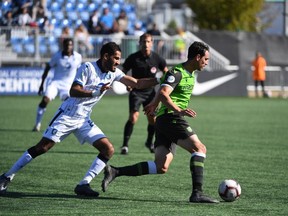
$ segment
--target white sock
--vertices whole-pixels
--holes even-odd
[[[44,108],[38,107],[37,111],[36,120],[36,125],[41,123],[43,116],[46,111],[46,108]]]
[[[97,157],[96,158],[93,162],[91,166],[80,183],[79,184],[79,185],[88,184],[92,181],[93,178],[97,175],[105,168],[106,164],[106,163],[102,161],[102,160]]]
[[[27,150],[14,164],[10,169],[9,171],[5,173],[5,176],[10,178],[11,181],[13,179],[15,174],[22,168],[28,164],[33,158],[32,157],[28,152]]]

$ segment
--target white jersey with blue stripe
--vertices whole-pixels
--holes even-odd
[[[115,72],[102,72],[96,62],[92,63],[93,62],[86,62],[79,67],[74,81],[82,86],[86,90],[95,90],[101,88],[102,84],[110,83],[111,86],[114,81],[118,81],[125,75],[120,69],[116,68]],[[99,101],[106,92],[105,90],[100,96],[79,98],[80,97],[71,97],[63,102],[60,108],[65,114],[74,118],[89,118],[92,111],[93,106]]]

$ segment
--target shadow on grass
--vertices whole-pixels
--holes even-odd
[[[112,201],[110,200],[117,201],[128,201],[143,202],[156,203],[154,202],[163,203],[176,203],[180,204],[187,205],[187,202],[180,201],[174,200],[176,201],[166,200],[160,200],[154,199],[156,200],[146,199],[132,199],[126,198],[120,197],[122,198],[116,197],[105,197],[101,196],[97,197],[91,197],[79,196],[72,194],[37,194],[31,193],[11,192],[7,192],[7,193],[0,195],[0,198],[9,198],[13,199],[30,198],[51,198],[56,199],[54,198],[67,199],[74,199],[93,200],[102,200]]]

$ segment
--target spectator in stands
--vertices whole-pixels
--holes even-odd
[[[33,23],[33,21],[31,17],[28,12],[28,8],[27,7],[23,7],[22,10],[22,11],[18,18],[18,25],[22,27],[29,25],[32,23]]]
[[[126,36],[128,33],[128,18],[126,12],[123,10],[122,9],[119,15],[116,19],[118,26],[119,31],[121,32],[121,31],[125,33]]]
[[[5,15],[2,18],[0,22],[0,26],[10,27],[18,25],[17,24],[17,19],[14,18],[12,12],[13,11],[7,11]],[[11,30],[12,29],[9,28],[5,29],[6,36],[6,40],[10,45],[11,34]]]
[[[49,35],[52,31],[53,33],[54,25],[53,26],[47,16],[46,16],[40,20],[39,21],[38,25],[40,32],[41,33]]]
[[[113,29],[113,33],[111,35],[113,39],[112,40],[119,45],[122,43],[122,38],[125,37],[125,33],[123,31],[119,26],[118,22],[114,22]]]
[[[177,34],[175,38],[175,42],[174,47],[175,45],[176,56],[177,54],[176,58],[181,59],[185,59],[186,57],[186,36],[187,38],[186,34],[182,28],[178,28],[177,30]]]
[[[101,34],[111,34],[113,29],[113,27],[115,20],[113,15],[110,11],[108,7],[106,7],[103,9],[103,13],[100,18],[99,21],[101,28]]]
[[[84,25],[83,23],[76,28],[74,34],[75,38],[78,42],[78,46],[81,54],[83,55],[90,54],[93,50],[93,46],[90,41],[90,35],[88,31]]]
[[[101,32],[101,28],[99,24],[99,19],[100,19],[98,10],[94,10],[90,17],[89,16],[88,27],[88,32],[91,34],[100,34]]]
[[[156,23],[153,23],[151,28],[147,30],[147,33],[152,35],[155,36],[161,36],[161,34],[158,28]]]
[[[267,64],[265,59],[262,55],[260,51],[256,52],[256,56],[254,60],[252,61],[252,65],[254,68],[253,73],[253,77],[255,88],[255,96],[258,97],[259,97],[258,90],[258,84],[259,82],[262,88],[262,93],[263,97],[268,97],[268,96],[265,92],[265,86],[264,81],[265,83],[266,77],[265,68]]]
[[[12,26],[16,26],[18,23],[16,18],[12,16],[14,15],[13,14],[12,11],[8,10],[10,11],[7,11],[5,15],[2,18],[0,22],[0,25],[3,26],[11,27]]]

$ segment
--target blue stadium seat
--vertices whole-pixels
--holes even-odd
[[[18,54],[23,54],[22,38],[14,37],[13,36],[10,40],[10,42],[12,47],[12,51]]]
[[[59,49],[59,46],[58,41],[56,36],[50,36],[48,41],[50,53],[52,54],[56,53]]]
[[[53,12],[57,11],[61,11],[61,6],[58,2],[54,2],[51,4],[52,5],[48,7],[49,10]]]
[[[88,11],[84,11],[80,13],[79,12],[80,17],[82,20],[83,21],[87,21],[85,22],[89,21],[89,19],[90,15]]]
[[[35,54],[35,44],[34,37],[28,37],[30,36],[26,37],[22,40],[22,43],[24,48],[24,52],[28,54],[33,55]]]
[[[86,10],[87,9],[85,5],[86,4],[80,3],[78,3],[76,7],[76,9],[78,12],[82,12]]]
[[[111,12],[113,13],[114,17],[118,17],[120,13],[121,9],[121,8],[120,4],[116,3],[114,3],[111,8]]]
[[[61,20],[64,19],[64,13],[60,10],[61,11],[56,11],[52,13],[52,17],[53,15],[57,20]]]
[[[98,10],[98,8],[96,4],[92,2],[92,3],[89,4],[87,8],[89,12],[90,13],[94,12],[97,8]]]
[[[66,8],[66,12],[74,11],[75,9],[74,4],[70,2],[68,2],[65,7]]]
[[[76,11],[71,11],[66,14],[68,19],[72,21],[73,22],[74,22],[78,19],[78,15]]]

